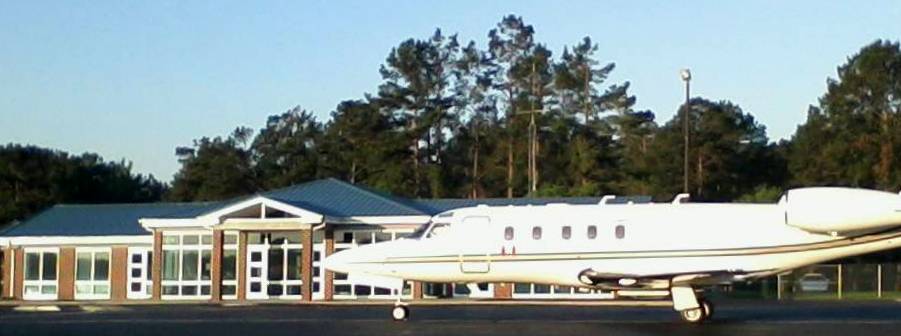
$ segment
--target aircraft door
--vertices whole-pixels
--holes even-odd
[[[459,258],[460,270],[464,273],[488,273],[490,270],[491,257],[490,250],[489,237],[484,233],[490,231],[490,219],[487,217],[465,217],[462,224],[463,230],[472,234],[466,235],[466,240],[460,242],[459,251],[460,249]]]

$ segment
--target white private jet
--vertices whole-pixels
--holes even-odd
[[[578,287],[611,291],[618,297],[669,297],[683,320],[697,324],[712,316],[713,306],[696,292],[700,288],[726,282],[747,281],[830,260],[896,248],[901,240],[901,196],[881,191],[832,187],[791,189],[775,204],[717,203],[685,203],[686,195],[680,195],[671,203],[576,205],[552,204],[537,206],[480,206],[457,209],[436,215],[411,237],[338,252],[324,259],[324,267],[400,293],[405,280],[442,283],[516,282]],[[399,296],[391,315],[396,320],[406,320],[410,310]]]

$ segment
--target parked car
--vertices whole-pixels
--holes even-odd
[[[798,281],[802,292],[824,292],[828,290],[830,280],[823,275],[819,273],[807,273],[801,277]]]

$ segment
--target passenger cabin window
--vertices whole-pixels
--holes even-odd
[[[623,239],[625,235],[625,227],[622,225],[617,225],[615,228],[615,235],[617,239]]]
[[[569,226],[564,226],[563,225],[561,235],[562,233],[562,238],[565,240],[569,240],[571,237],[571,227]]]
[[[504,235],[505,240],[512,240],[514,237],[514,228],[509,226],[505,228]]]
[[[587,235],[588,239],[595,239],[597,235],[597,227],[594,225],[590,225],[592,226],[588,226],[587,231]]]
[[[533,239],[537,240],[541,239],[542,233],[542,228],[538,226],[534,226],[532,230],[532,235]]]

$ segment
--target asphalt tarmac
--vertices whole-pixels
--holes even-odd
[[[413,305],[409,321],[395,322],[389,319],[389,305],[306,305],[268,304],[236,306],[174,304],[170,305],[134,305],[60,306],[57,312],[35,312],[15,311],[10,307],[0,307],[0,335],[301,335],[558,335],[795,335],[818,336],[843,335],[901,335],[901,303],[892,301],[874,302],[816,302],[735,301],[717,302],[714,320],[700,325],[684,324],[669,307],[628,307],[553,305],[528,306],[520,305]]]

